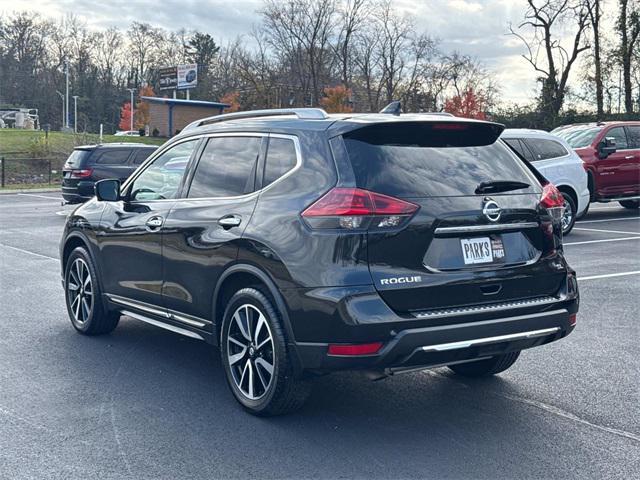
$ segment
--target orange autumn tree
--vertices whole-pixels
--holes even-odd
[[[230,113],[238,111],[240,108],[239,96],[239,92],[233,91],[227,93],[220,98],[220,103],[225,103],[231,106],[224,109],[226,113]]]
[[[351,91],[343,85],[339,85],[335,87],[326,87],[323,91],[325,96],[320,101],[321,106],[329,113],[349,113],[353,111],[353,107],[350,105]]]
[[[472,88],[468,88],[462,95],[457,95],[445,101],[444,110],[447,112],[460,117],[484,120],[486,119],[486,99],[481,95],[476,93]]]
[[[134,118],[135,128],[139,129],[142,128],[149,124],[150,120],[149,111],[149,106],[148,102],[139,101],[136,105],[136,110],[134,113]],[[139,93],[139,97],[145,96],[146,97],[151,97],[155,96],[154,89],[150,86],[145,86],[140,88]]]
[[[118,125],[119,130],[129,130],[131,125],[131,103],[126,101],[121,108],[120,115],[120,121]]]

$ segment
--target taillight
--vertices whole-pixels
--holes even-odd
[[[545,208],[553,220],[560,220],[564,212],[564,199],[561,192],[552,183],[548,183],[543,186],[542,196],[540,200],[540,205]]]
[[[89,178],[92,174],[92,169],[81,169],[77,170],[72,170],[70,176],[70,178],[75,179]]]
[[[305,210],[301,215],[312,228],[327,229],[380,229],[401,227],[420,207],[412,203],[389,196],[357,188],[334,188]]]
[[[353,356],[372,355],[377,353],[382,348],[383,344],[382,342],[372,342],[374,343],[360,344],[330,344],[328,347],[328,355],[349,356]]]
[[[569,319],[570,326],[575,326],[577,323],[577,314],[573,313],[575,314],[570,314]]]

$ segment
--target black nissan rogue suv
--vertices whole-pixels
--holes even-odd
[[[283,413],[301,406],[314,376],[345,369],[358,369],[379,377],[433,366],[447,366],[460,375],[477,376],[499,373],[514,364],[521,350],[553,342],[569,334],[575,326],[579,298],[576,277],[563,256],[561,231],[562,195],[499,141],[502,124],[429,114],[370,114],[328,115],[318,108],[233,113],[196,121],[158,150],[123,184],[114,179],[96,183],[96,197],[69,214],[61,244],[62,275],[68,312],[75,330],[88,335],[111,333],[122,315],[219,346],[228,384],[236,399],[252,414],[267,415]]]

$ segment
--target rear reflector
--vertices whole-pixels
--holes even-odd
[[[303,212],[302,216],[312,228],[356,229],[373,228],[391,228],[400,226],[420,208],[412,203],[389,196],[358,188],[333,188]]]
[[[349,356],[354,356],[371,355],[377,353],[382,348],[383,344],[382,342],[373,342],[375,343],[359,344],[330,344],[328,348],[328,355]]]
[[[577,322],[577,313],[576,315],[575,313],[570,315],[569,320],[570,326],[575,326]]]

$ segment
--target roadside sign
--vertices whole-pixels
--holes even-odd
[[[178,80],[177,67],[173,66],[174,67],[164,67],[159,69],[159,80],[160,90],[172,90],[176,89],[178,84]]]
[[[188,64],[184,65],[178,65],[177,70],[177,89],[186,89],[193,88],[197,86],[197,64]]]

